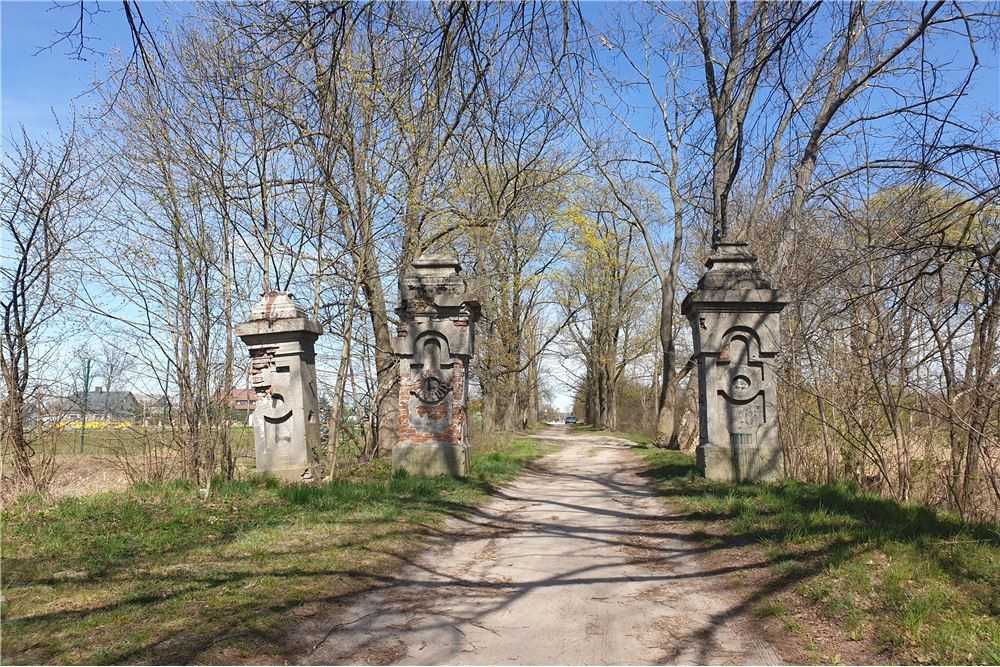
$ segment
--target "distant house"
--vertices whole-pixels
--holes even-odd
[[[253,411],[256,406],[257,395],[255,391],[251,389],[233,389],[230,394],[229,405],[231,409],[243,411]]]
[[[142,412],[142,407],[132,392],[113,391],[107,392],[98,387],[86,395],[86,401],[83,392],[78,392],[68,398],[65,405],[66,417],[70,419],[81,419],[85,405],[87,421],[114,420],[118,421],[134,419],[140,416]]]

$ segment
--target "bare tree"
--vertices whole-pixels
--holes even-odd
[[[687,402],[681,387],[690,367],[678,360],[678,338],[680,331],[678,300],[684,243],[700,173],[689,159],[688,133],[700,121],[700,100],[680,88],[679,81],[694,46],[668,5],[633,6],[598,28],[597,45],[590,45],[590,64],[606,85],[599,93],[574,90],[573,116],[578,132],[591,153],[593,167],[638,233],[659,285],[658,335],[660,355],[656,415],[656,443],[677,449],[681,424]],[[649,107],[651,121],[636,123],[631,110],[638,99]],[[658,230],[666,226],[668,251],[664,252]],[[601,113],[595,116],[587,104],[593,99]]]
[[[648,355],[653,349],[650,327],[645,325],[648,302],[641,297],[653,279],[653,274],[641,259],[645,253],[637,226],[630,221],[634,211],[615,206],[617,197],[608,187],[581,202],[573,218],[572,239],[572,265],[561,283],[562,301],[570,316],[569,337],[585,367],[583,382],[587,421],[600,428],[617,429],[618,391],[626,370],[638,359]],[[583,305],[578,315],[574,313],[576,304]]]
[[[3,392],[0,419],[4,461],[11,466],[13,483],[44,492],[53,472],[51,457],[38,450],[46,426],[39,410],[45,388],[40,371],[53,349],[46,336],[70,302],[75,283],[70,266],[76,244],[86,233],[93,218],[86,208],[95,194],[92,166],[84,158],[76,135],[71,132],[55,143],[47,144],[34,140],[22,128],[20,140],[12,144],[3,161],[0,183],[0,213],[5,249],[0,270],[3,280],[0,304],[2,311],[2,351],[0,355],[0,372],[3,378]]]
[[[108,392],[122,389],[122,384],[134,367],[134,358],[130,352],[122,346],[113,342],[103,341],[101,345],[101,354],[96,369],[95,376],[101,377],[103,390]]]

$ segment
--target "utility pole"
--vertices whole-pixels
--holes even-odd
[[[90,375],[91,367],[91,358],[86,358],[85,362],[83,384],[83,395],[81,419],[80,442],[80,454],[83,454],[88,403]]]

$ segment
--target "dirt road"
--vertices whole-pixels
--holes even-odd
[[[471,516],[448,522],[449,543],[432,549],[337,614],[303,631],[314,650],[303,659],[306,663],[417,664],[627,664],[697,663],[773,664],[782,661],[773,647],[762,638],[740,592],[741,568],[728,566],[687,528],[679,529],[683,516],[671,516],[653,491],[627,441],[571,433],[555,426],[539,436],[563,446],[505,489],[495,499]]]

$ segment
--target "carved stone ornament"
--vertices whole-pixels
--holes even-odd
[[[442,341],[434,335],[425,334],[422,338],[421,343],[418,347],[414,365],[417,377],[415,378],[416,390],[411,390],[411,394],[417,397],[423,404],[437,404],[444,400],[453,389],[451,381],[451,366],[450,359],[442,359]],[[447,340],[443,345],[447,350]]]
[[[285,403],[283,396],[278,393],[272,392],[261,399],[262,404],[260,413],[266,421],[274,423],[279,423],[288,419],[293,414],[293,409]]]
[[[417,391],[411,391],[412,395],[416,396],[421,402],[428,404],[434,404],[442,402],[452,390],[451,386],[446,384],[439,378],[432,375],[428,375],[421,380],[420,387]]]

